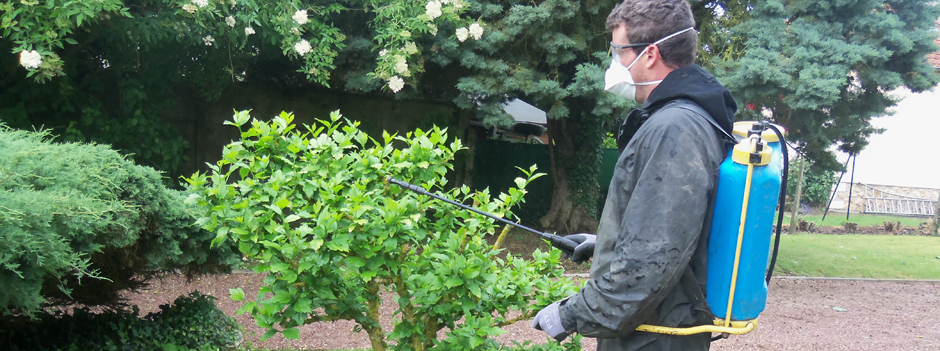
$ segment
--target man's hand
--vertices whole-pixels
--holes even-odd
[[[580,264],[585,262],[593,256],[596,240],[596,235],[590,234],[582,233],[580,234],[576,234],[565,236],[564,238],[571,240],[579,244],[574,250],[570,258],[572,261]]]
[[[538,330],[542,330],[557,341],[561,342],[570,335],[564,328],[562,324],[559,309],[560,304],[566,300],[557,301],[544,308],[537,314],[532,323],[532,327]]]

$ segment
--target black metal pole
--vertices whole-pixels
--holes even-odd
[[[846,218],[847,222],[849,219],[851,208],[852,203],[851,202],[852,195],[854,183],[855,163],[857,157],[856,155],[852,155],[853,164],[852,171],[850,179],[850,186],[848,200],[848,205]]]
[[[518,223],[513,222],[486,212],[480,210],[440,196],[429,192],[418,186],[389,177],[387,177],[386,182],[394,184],[400,187],[447,203],[458,207],[487,217],[496,220],[505,224],[514,226],[535,234],[547,240],[555,247],[563,251],[570,256],[578,244],[571,240],[556,235],[538,231]]]
[[[843,177],[849,161],[851,157],[851,154],[847,159],[845,163],[844,168],[840,173],[840,176],[835,188],[832,193],[823,216],[822,215],[822,220],[825,220],[827,214],[830,208],[832,202],[840,184],[841,184],[841,180]]]

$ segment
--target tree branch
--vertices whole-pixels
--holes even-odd
[[[536,313],[536,311],[532,310],[518,316],[515,318],[511,319],[498,323],[494,324],[495,327],[502,327],[513,324],[519,321],[524,320],[530,319],[534,317]]]

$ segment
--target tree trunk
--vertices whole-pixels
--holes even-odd
[[[940,196],[938,196],[938,199],[936,205],[934,209],[934,215],[932,229],[931,234],[935,236],[936,236],[940,235],[939,230],[940,232]]]
[[[793,207],[791,213],[791,218],[789,230],[789,234],[795,234],[798,229],[799,219],[800,205],[802,190],[802,183],[803,183],[806,160],[801,158],[799,174],[795,192]]]
[[[387,344],[385,340],[385,335],[379,322],[380,318],[380,314],[379,309],[381,300],[378,283],[374,277],[367,285],[367,291],[370,295],[367,297],[368,308],[366,321],[358,323],[367,332],[372,346],[372,350],[377,351],[387,351]]]
[[[596,177],[598,172],[599,154],[590,147],[584,147],[585,143],[577,143],[575,139],[579,134],[579,123],[570,118],[548,119],[549,147],[551,163],[551,173],[554,181],[554,185],[551,206],[549,211],[540,221],[541,228],[561,234],[578,233],[596,233],[598,222],[589,209],[594,206],[586,206],[585,201],[597,201],[597,192]],[[572,189],[574,185],[570,182],[572,169],[580,169],[584,172],[593,172],[587,176],[593,175],[594,183],[593,189]],[[593,194],[587,193],[575,194],[574,191],[593,191]],[[574,200],[575,195],[580,195],[581,204]],[[587,165],[594,165],[592,170],[588,169]]]

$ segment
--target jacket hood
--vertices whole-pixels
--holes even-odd
[[[671,71],[652,92],[641,108],[650,114],[662,107],[665,103],[678,99],[689,99],[705,109],[724,131],[727,135],[731,135],[734,121],[734,115],[737,109],[736,103],[728,90],[718,82],[714,76],[695,64]]]

